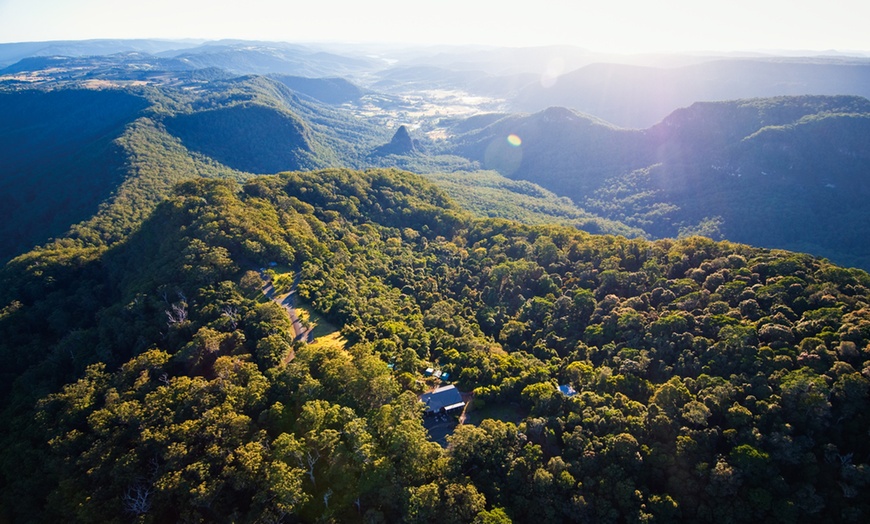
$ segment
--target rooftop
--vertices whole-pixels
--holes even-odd
[[[442,410],[447,411],[463,407],[465,404],[462,399],[460,392],[456,389],[454,385],[448,385],[436,389],[428,393],[421,395],[420,400],[427,405],[427,412],[437,413]]]

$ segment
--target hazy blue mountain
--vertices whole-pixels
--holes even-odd
[[[348,102],[356,102],[364,95],[366,91],[345,79],[336,77],[330,78],[314,78],[286,75],[273,75],[272,77],[296,92],[304,94],[322,102],[337,105]]]
[[[135,52],[154,54],[171,50],[177,51],[181,49],[193,47],[200,44],[201,40],[169,40],[147,39],[97,39],[93,40],[28,42],[16,43],[0,43],[0,68],[10,65],[27,57],[42,56],[55,56],[80,57]]]
[[[549,87],[538,83],[529,84],[517,97],[514,106],[524,111],[537,111],[550,106],[563,106],[594,115],[621,126],[643,128],[653,125],[676,109],[700,101],[718,101],[787,95],[845,95],[870,96],[870,63],[867,59],[819,58],[815,59],[749,59],[720,60],[674,68],[647,67],[609,63],[592,64],[558,77]]]
[[[479,161],[486,169],[495,169],[512,178],[532,180],[559,193],[570,196],[597,188],[598,178],[608,172],[611,166],[645,166],[648,161],[641,145],[641,135],[637,131],[621,129],[599,119],[563,108],[554,107],[531,115],[523,114],[480,116],[455,124],[452,129],[463,131],[451,140],[451,152]],[[520,146],[507,140],[511,134],[522,140]],[[568,184],[565,179],[570,179],[572,191],[567,191],[561,184]],[[470,127],[475,124],[482,126],[475,129]],[[584,176],[574,177],[580,171]]]
[[[239,74],[275,74],[314,77],[338,76],[368,71],[382,67],[384,62],[375,59],[334,54],[305,46],[282,43],[262,42],[216,42],[185,50],[181,53],[172,55],[196,68],[215,67]]]
[[[237,74],[276,74],[314,77],[341,76],[379,70],[387,66],[385,61],[353,53],[349,49],[343,54],[328,52],[319,47],[279,42],[262,42],[231,40],[210,41],[192,40],[173,41],[157,40],[88,40],[0,44],[0,69],[10,66],[24,59],[38,57],[104,59],[113,55],[128,55],[139,54],[147,56],[149,60],[174,60],[179,64],[170,69],[191,69],[218,68]]]
[[[59,55],[27,57],[1,70],[0,74],[11,74],[23,72],[33,72],[42,71],[50,68],[71,69],[85,69],[91,77],[116,76],[122,73],[132,77],[135,72],[139,73],[157,71],[187,71],[196,69],[183,61],[169,58],[162,58],[138,52],[126,52],[107,55],[77,57],[63,56]]]
[[[456,136],[449,151],[471,158],[512,178],[532,181],[571,199],[590,212],[640,228],[656,238],[696,233],[752,244],[806,251],[829,257],[842,264],[870,267],[870,249],[863,240],[870,232],[870,184],[866,181],[870,168],[870,100],[858,97],[782,97],[767,99],[697,103],[674,112],[657,125],[644,130],[620,129],[600,120],[562,108],[552,108],[530,115],[508,115],[491,122],[481,116],[474,120],[481,126],[473,129],[468,122],[457,126],[465,132]],[[507,137],[512,134],[521,139],[521,145],[512,144]]]
[[[165,86],[169,85],[201,88],[204,83],[219,80],[225,80],[236,76],[222,69],[210,67],[197,69],[179,59],[163,58],[137,52],[129,52],[102,56],[73,57],[57,56],[38,56],[25,58],[5,68],[0,70],[0,89],[26,89],[49,86],[102,88],[132,86],[148,84]]]
[[[479,70],[495,75],[518,73],[528,73],[543,74],[550,68],[558,66],[565,71],[570,71],[601,59],[602,55],[582,48],[571,46],[538,46],[534,47],[517,47],[445,48],[418,58],[407,60],[411,63],[425,64],[456,70]]]
[[[484,71],[492,75],[530,74],[534,76],[535,81],[545,80],[596,63],[642,64],[661,67],[676,67],[699,63],[711,60],[711,56],[656,54],[626,55],[597,52],[575,46],[559,45],[549,46],[515,47],[467,46],[434,46],[408,50],[402,54],[392,53],[403,63],[408,66],[416,66],[425,65],[454,70],[471,70]]]

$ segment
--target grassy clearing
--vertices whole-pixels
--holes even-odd
[[[337,346],[343,348],[345,347],[346,341],[342,338],[338,327],[332,324],[306,304],[298,304],[295,309],[298,316],[303,323],[312,326],[312,335],[314,338],[313,346]]]
[[[528,415],[527,411],[518,405],[498,404],[489,404],[482,407],[476,407],[472,408],[471,406],[466,410],[464,423],[469,424],[478,425],[485,419],[493,419],[518,424]]]
[[[314,349],[335,348],[344,349],[346,345],[347,341],[341,336],[340,332],[337,331],[325,336],[315,338],[313,342],[308,345]]]
[[[295,308],[298,316],[303,323],[307,322],[313,328],[313,335],[315,339],[333,334],[339,331],[338,327],[330,323],[322,316],[312,309],[309,305],[300,303]]]
[[[266,269],[267,274],[279,275],[292,274],[293,270],[289,265],[279,264],[275,266],[271,266]]]

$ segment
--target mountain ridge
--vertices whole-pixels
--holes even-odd
[[[4,424],[0,429],[0,510],[8,520],[47,522],[71,515],[82,521],[122,519],[252,521],[281,517],[313,522],[325,518],[351,522],[443,519],[445,499],[459,522],[482,520],[559,522],[580,516],[616,523],[623,518],[709,520],[712,513],[743,523],[774,513],[821,523],[845,512],[862,521],[870,506],[859,494],[867,485],[870,315],[870,275],[805,255],[697,238],[651,241],[587,234],[574,228],[474,218],[422,177],[393,170],[327,170],[251,178],[242,185],[229,180],[195,179],[181,183],[121,242],[104,251],[63,244],[18,258],[0,271],[0,354]],[[281,308],[261,296],[262,279],[250,267],[270,266],[299,275],[299,299],[339,328],[342,338],[321,345],[291,341],[289,320]],[[428,432],[417,395],[442,383],[425,372],[427,366],[446,371],[462,391],[473,392],[468,414],[482,421],[451,426],[444,448]]]
[[[473,158],[511,178],[530,180],[600,215],[638,227],[654,237],[677,236],[681,232],[698,231],[756,245],[796,249],[813,245],[813,252],[867,268],[870,253],[851,232],[856,225],[868,223],[862,196],[867,192],[862,174],[870,170],[870,159],[863,139],[870,102],[862,97],[804,96],[721,102],[700,102],[674,112],[658,124],[644,130],[621,129],[570,110],[552,108],[530,115],[511,115],[466,131],[454,138],[447,150]],[[824,214],[839,201],[847,214]],[[516,133],[523,145],[514,147],[505,138]],[[803,214],[811,209],[812,220]]]

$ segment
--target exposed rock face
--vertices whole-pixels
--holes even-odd
[[[392,154],[403,155],[417,152],[417,147],[416,142],[412,139],[406,126],[402,125],[397,130],[390,142],[375,149],[372,154],[375,156],[384,156]]]

